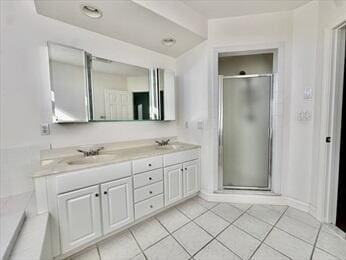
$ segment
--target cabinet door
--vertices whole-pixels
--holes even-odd
[[[172,166],[164,168],[164,174],[165,196],[165,205],[169,205],[183,198],[182,181],[182,175],[183,171],[182,164]]]
[[[132,177],[128,178],[122,179],[115,181],[109,182],[101,185],[102,199],[103,226],[104,234],[111,232],[133,221],[134,219],[133,196],[132,181]]]
[[[194,160],[183,164],[184,174],[183,173],[184,193],[184,197],[190,196],[191,195],[199,191],[199,173],[198,160]]]
[[[92,186],[90,187],[58,195],[58,205],[61,239],[61,243],[62,251],[65,252],[91,241],[101,236],[100,202],[99,193],[99,186]]]

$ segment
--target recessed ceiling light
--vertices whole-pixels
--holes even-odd
[[[91,18],[100,18],[102,17],[102,13],[98,8],[88,5],[82,5],[81,8],[82,13]]]
[[[173,46],[176,42],[177,41],[173,38],[163,38],[161,41],[162,44],[166,46]]]

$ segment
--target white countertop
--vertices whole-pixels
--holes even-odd
[[[45,158],[41,160],[41,167],[35,172],[33,176],[34,178],[39,177],[52,175],[86,169],[128,161],[149,157],[162,155],[189,150],[200,148],[199,145],[190,144],[178,142],[174,142],[169,144],[177,147],[174,149],[167,149],[164,147],[160,147],[157,145],[146,145],[142,146],[118,149],[114,150],[110,148],[106,148],[100,152],[100,155],[107,155],[107,160],[95,163],[81,164],[70,164],[71,161],[81,160],[85,157],[81,154],[79,155],[61,156],[57,156],[57,158]]]

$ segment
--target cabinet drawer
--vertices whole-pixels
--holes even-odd
[[[158,156],[156,157],[146,158],[138,160],[133,161],[133,172],[134,174],[152,170],[154,169],[161,168],[163,165],[162,156]]]
[[[135,205],[135,218],[138,219],[159,209],[163,207],[163,194],[162,194],[138,203],[136,204]]]
[[[163,193],[163,182],[159,182],[151,185],[140,188],[135,190],[134,194],[134,198],[135,202],[137,202],[150,198],[159,194]]]
[[[199,158],[200,154],[200,149],[195,149],[191,150],[179,152],[167,154],[163,156],[164,163],[165,167],[172,165],[178,164],[189,161],[194,160]]]
[[[64,193],[68,191],[74,190],[85,187],[93,185],[96,183],[106,182],[131,176],[131,162],[123,162],[125,163],[120,163],[98,167],[90,168],[64,174],[59,175],[55,176],[57,193]]]
[[[151,184],[162,180],[163,178],[163,169],[159,169],[155,170],[140,174],[134,176],[134,187],[136,188]]]

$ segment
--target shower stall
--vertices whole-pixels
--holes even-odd
[[[223,189],[269,190],[271,189],[272,118],[272,91],[273,79],[272,74],[253,74],[251,75],[219,76],[219,164],[220,176]]]

